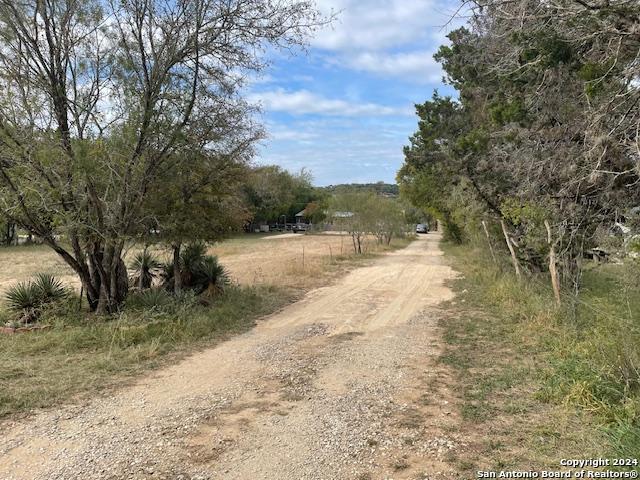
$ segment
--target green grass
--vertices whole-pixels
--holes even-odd
[[[523,443],[522,451],[486,457],[513,465],[531,463],[553,465],[562,454],[575,453],[586,459],[588,454],[606,457],[625,457],[640,458],[640,290],[628,287],[629,269],[616,265],[589,265],[584,274],[582,291],[578,299],[564,294],[562,307],[555,306],[547,277],[543,274],[516,281],[507,262],[499,268],[492,264],[485,252],[466,246],[445,245],[445,250],[462,276],[454,285],[458,295],[453,303],[459,314],[442,322],[447,348],[441,360],[455,370],[461,386],[462,414],[465,421],[477,425],[493,424],[497,419],[519,430]]]
[[[199,305],[196,298],[184,298],[179,301],[158,302],[158,307],[137,305],[134,298],[123,313],[116,317],[100,318],[77,311],[77,299],[50,311],[44,316],[44,322],[53,324],[53,328],[47,331],[8,336],[0,334],[0,416],[22,412],[38,407],[47,407],[66,401],[79,394],[91,394],[121,382],[126,378],[150,368],[161,366],[168,360],[215,343],[251,328],[258,317],[273,312],[292,300],[292,292],[269,287],[232,287],[209,306]]]

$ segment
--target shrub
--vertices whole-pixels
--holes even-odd
[[[206,245],[200,241],[186,245],[180,256],[180,275],[183,288],[192,290],[198,294],[205,294],[210,297],[217,295],[223,291],[225,286],[230,283],[229,275],[222,265],[219,264],[217,256],[206,255]],[[173,290],[174,276],[175,278],[174,265],[171,263],[166,263],[162,267],[163,286],[168,290]]]
[[[134,271],[132,278],[132,283],[141,290],[151,288],[153,281],[158,275],[163,266],[159,260],[145,248],[144,250],[136,255],[131,263],[131,267]]]
[[[43,305],[49,303],[59,301],[65,298],[69,295],[69,291],[64,286],[61,281],[51,274],[41,273],[37,275],[33,285],[37,291],[40,300]]]
[[[214,296],[222,292],[225,286],[230,283],[229,277],[227,272],[223,266],[219,264],[216,256],[205,256],[197,266],[193,276],[194,280],[194,287],[199,293],[203,293],[207,296]]]
[[[174,302],[173,298],[166,290],[157,288],[151,288],[140,292],[134,293],[127,298],[126,306],[133,309],[148,310],[154,309],[159,310],[164,310]]]
[[[9,288],[5,294],[5,299],[10,310],[20,315],[18,321],[22,323],[32,323],[38,319],[44,306],[62,300],[68,297],[69,293],[60,280],[50,274],[40,273],[35,279],[27,282],[21,282]]]
[[[9,288],[5,294],[5,298],[7,302],[9,309],[13,311],[24,311],[36,309],[40,304],[38,292],[33,283],[29,282],[21,282]]]

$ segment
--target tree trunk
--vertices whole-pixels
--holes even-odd
[[[497,266],[497,261],[495,255],[492,245],[490,237],[486,223],[484,220],[481,221],[487,240],[489,248],[494,264],[496,264]]]
[[[559,306],[561,302],[560,290],[556,259],[555,246],[553,242],[551,228],[548,221],[547,220],[543,221],[547,231],[547,239],[549,247],[549,270],[551,277],[551,282],[556,302]]]
[[[514,267],[517,278],[521,278],[521,274],[519,262],[516,255],[513,245],[508,234],[506,226],[504,220],[501,219],[500,221],[505,240],[509,249]]]
[[[103,263],[98,266],[98,276],[100,283],[100,295],[97,304],[96,313],[100,315],[115,313],[120,307],[126,298],[128,291],[128,277],[125,263],[121,257],[121,251],[119,247],[109,246],[105,255],[103,255]]]
[[[180,261],[181,243],[177,243],[172,245],[173,255],[173,261],[172,259],[173,267],[173,282],[174,280],[173,290],[176,295],[180,294],[182,290],[182,279],[180,265]]]
[[[13,245],[16,239],[16,224],[10,221],[6,221],[6,228],[4,232],[3,231],[3,236],[2,243],[7,246]]]
[[[141,261],[140,269],[138,274],[137,283],[137,288],[141,291],[146,288],[145,281],[146,273],[148,273],[144,270],[146,269],[146,265],[142,262]],[[143,253],[142,252],[143,257],[146,257],[147,251],[147,245],[144,246]]]

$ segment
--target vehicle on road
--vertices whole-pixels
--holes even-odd
[[[421,224],[417,224],[416,227],[416,233],[428,233],[429,229],[428,225],[423,223]]]
[[[293,232],[297,233],[300,232],[305,232],[309,230],[310,229],[310,225],[309,224],[301,223],[297,223],[293,225]]]

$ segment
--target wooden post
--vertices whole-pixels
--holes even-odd
[[[481,221],[487,240],[490,252],[493,259],[493,263],[497,265],[497,261],[495,255],[492,245],[490,237],[486,223],[484,220]]]
[[[551,228],[549,223],[546,219],[544,222],[547,232],[547,237],[549,248],[549,270],[551,277],[551,282],[556,302],[559,306],[561,303],[561,299],[559,282],[557,269],[556,265],[556,261],[555,246],[553,242]]]
[[[521,278],[520,266],[517,258],[511,241],[508,234],[505,223],[502,218],[500,221],[503,233],[508,247],[511,255],[516,275],[519,278]]]

